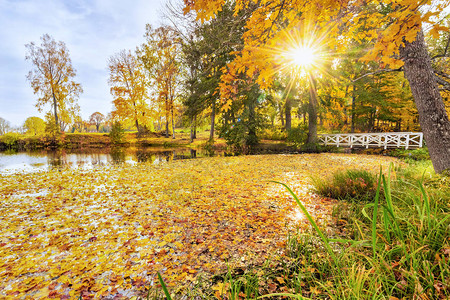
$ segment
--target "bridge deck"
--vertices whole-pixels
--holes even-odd
[[[322,134],[318,136],[319,142],[325,145],[333,145],[339,147],[347,147],[384,148],[384,149],[391,148],[403,148],[407,149],[423,147],[423,133],[405,132],[391,132],[389,133],[360,133],[338,134]]]

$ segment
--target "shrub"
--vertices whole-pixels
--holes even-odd
[[[220,136],[226,140],[227,145],[231,148],[233,152],[241,154],[242,153],[247,154],[252,147],[258,144],[258,140],[256,135],[250,133],[249,127],[255,124],[248,124],[252,122],[246,122],[239,121],[232,125],[224,126],[220,127]]]
[[[331,179],[330,178],[322,179],[317,177],[313,178],[314,191],[323,196],[340,200],[345,200],[354,202],[371,201],[375,198],[377,186],[377,177],[369,172],[364,170],[348,170],[344,172],[338,172],[333,175]]]
[[[299,147],[305,143],[307,139],[307,135],[308,129],[307,131],[307,126],[303,125],[299,125],[299,126],[293,128],[289,130],[288,131],[287,137],[286,141],[292,144],[297,147]]]
[[[18,142],[20,135],[19,133],[12,132],[8,132],[10,133],[7,133],[2,136],[1,135],[0,141],[4,143],[8,149],[11,149],[17,147]]]
[[[261,139],[270,140],[286,140],[287,136],[287,133],[281,129],[280,128],[268,127],[264,127],[259,130],[258,135]]]
[[[58,125],[57,125],[53,119],[52,119],[47,122],[46,121],[45,128],[45,132],[48,134],[56,134],[56,135],[60,133],[60,129]]]
[[[399,158],[403,158],[415,160],[429,160],[430,158],[428,150],[428,148],[424,147],[425,148],[420,148],[412,150],[396,149],[395,150],[391,152],[391,156],[397,157]]]
[[[113,144],[121,144],[125,143],[125,136],[123,128],[120,122],[115,122],[112,126],[111,133],[110,131],[109,136]]]

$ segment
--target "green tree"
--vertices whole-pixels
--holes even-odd
[[[38,117],[30,117],[26,119],[24,123],[24,128],[26,129],[26,133],[29,134],[33,135],[37,135],[41,134],[45,132],[45,126],[46,128],[45,122],[44,120]]]
[[[232,4],[225,5],[222,11],[218,12],[216,18],[207,23],[205,23],[195,29],[190,38],[184,41],[183,50],[185,62],[189,71],[189,78],[186,82],[185,89],[189,91],[189,95],[184,102],[187,107],[186,113],[192,120],[203,111],[210,110],[210,140],[214,139],[216,116],[220,109],[226,110],[236,108],[236,106],[228,107],[223,108],[220,102],[219,84],[225,68],[234,58],[233,52],[242,48],[243,42],[241,37],[245,30],[244,24],[246,15],[242,13],[236,16],[233,13]],[[226,112],[222,115],[227,126],[230,122],[231,112]],[[239,102],[243,105],[245,102]]]

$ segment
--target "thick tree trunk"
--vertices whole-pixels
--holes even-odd
[[[450,168],[450,122],[441,96],[436,81],[431,64],[431,60],[426,47],[422,30],[420,30],[415,41],[410,43],[405,41],[405,46],[400,48],[400,56],[404,63],[405,76],[409,82],[411,89],[419,115],[419,120],[435,171],[439,173]]]
[[[317,143],[317,132],[318,110],[318,103],[317,98],[316,83],[314,78],[312,74],[311,73],[310,84],[310,100],[308,106],[308,112],[309,116],[308,121],[308,129],[307,144],[310,144],[310,146],[315,147],[314,145]]]
[[[291,115],[292,109],[292,100],[288,97],[286,98],[285,109],[285,127],[286,131],[288,131],[292,129],[292,113]]]
[[[282,128],[285,128],[284,115],[284,111],[283,113],[282,108],[280,105],[280,114],[281,124]]]
[[[136,118],[135,120],[135,125],[137,129],[138,133],[140,133],[141,132],[138,120]]]

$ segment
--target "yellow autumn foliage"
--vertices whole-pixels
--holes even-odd
[[[393,158],[373,156],[332,154],[312,154],[308,155],[285,155],[206,158],[149,164],[114,166],[88,170],[61,169],[29,174],[0,175],[0,278],[0,299],[72,299],[80,297],[139,296],[155,281],[158,270],[173,289],[183,289],[199,275],[207,276],[226,269],[227,264],[260,263],[281,251],[289,230],[298,227],[303,230],[310,226],[296,208],[295,204],[283,187],[269,181],[276,180],[290,185],[321,226],[326,226],[331,217],[331,210],[334,200],[321,198],[309,191],[311,176],[324,176],[338,170],[357,168],[378,172],[381,163],[385,170]]]

